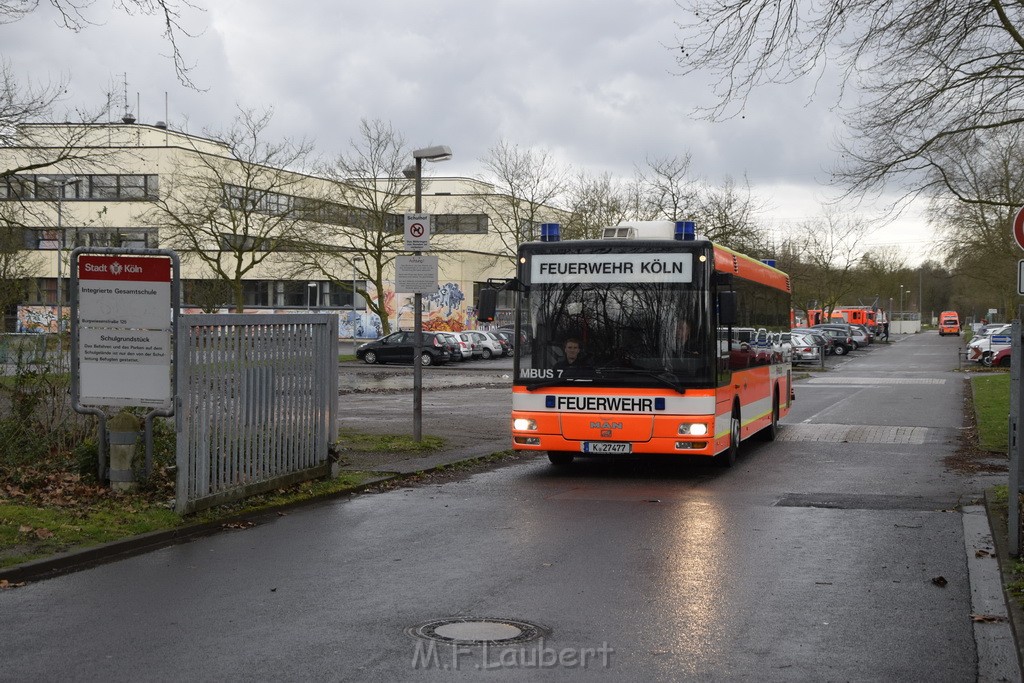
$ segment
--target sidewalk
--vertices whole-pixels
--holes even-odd
[[[305,500],[289,505],[222,518],[211,522],[200,523],[144,534],[83,549],[69,551],[58,555],[0,569],[0,581],[5,579],[11,583],[34,582],[141,554],[174,544],[187,542],[221,532],[239,522],[256,522],[274,518],[288,509],[318,504],[326,500],[338,499],[392,481],[398,481],[411,475],[432,472],[460,463],[469,463],[512,448],[508,437],[498,439],[476,440],[468,444],[465,439],[450,438],[442,452],[421,456],[414,454],[348,452],[344,454],[342,471],[372,472],[376,475],[361,484],[318,499]]]

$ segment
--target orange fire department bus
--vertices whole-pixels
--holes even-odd
[[[516,338],[529,340],[514,365],[512,431],[515,449],[545,451],[553,464],[566,465],[578,456],[645,454],[680,454],[713,457],[727,467],[734,462],[741,441],[757,433],[774,440],[779,419],[789,412],[792,393],[789,347],[780,335],[789,329],[790,278],[773,267],[695,236],[693,222],[633,222],[604,230],[604,240],[559,241],[557,224],[542,225],[542,240],[520,245],[517,277]]]

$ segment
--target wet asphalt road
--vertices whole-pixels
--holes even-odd
[[[493,680],[561,679],[573,674],[609,680],[697,680],[804,681],[847,680],[974,681],[978,674],[963,520],[956,508],[1005,478],[949,473],[941,461],[955,449],[960,427],[963,374],[955,373],[957,341],[927,333],[857,353],[797,386],[797,401],[775,443],[745,445],[736,467],[724,471],[695,462],[582,462],[565,472],[534,459],[449,483],[368,495],[297,511],[255,528],[223,534],[0,594],[0,680],[442,680],[487,677]],[[533,622],[550,630],[544,639],[511,648],[430,648],[406,630],[445,617],[502,618]],[[507,386],[475,389],[460,410],[497,412],[507,399]],[[384,420],[401,396],[369,393],[361,404]]]

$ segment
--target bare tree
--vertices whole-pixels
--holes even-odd
[[[976,132],[1020,125],[1024,120],[1024,82],[1018,76],[1024,65],[1024,6],[1002,0],[974,3],[940,0],[897,2],[893,0],[691,0],[683,21],[678,60],[684,74],[708,71],[718,76],[717,101],[706,113],[717,119],[740,113],[751,90],[765,84],[790,82],[806,76],[821,77],[827,64],[835,64],[841,71],[840,105],[850,100],[843,113],[853,135],[836,176],[856,192],[877,191],[890,184],[906,189],[905,199],[941,186],[948,176],[943,172],[951,151],[965,146]]]
[[[570,217],[565,220],[564,234],[567,239],[596,239],[602,237],[602,228],[619,224],[634,215],[640,188],[635,183],[623,182],[606,173],[594,176],[581,171],[572,182],[567,193]]]
[[[489,150],[487,157],[481,160],[486,170],[481,180],[495,185],[496,193],[479,195],[476,201],[481,211],[488,214],[495,232],[503,248],[498,256],[514,264],[519,244],[536,238],[539,224],[550,221],[554,222],[563,213],[557,208],[565,198],[569,188],[569,170],[555,160],[548,151],[524,148],[502,141]]]
[[[640,193],[635,220],[681,220],[689,217],[695,203],[697,180],[690,177],[691,156],[687,154],[681,157],[647,158],[645,167],[636,169],[635,177],[640,189]]]
[[[0,204],[0,313],[6,312],[26,300],[30,279],[38,276],[42,268],[40,254],[26,251],[25,234],[18,218],[6,219],[7,215],[20,213],[16,204],[4,202]]]
[[[194,37],[194,34],[184,27],[182,15],[183,11],[199,11],[199,7],[185,0],[119,0],[114,5],[129,15],[140,14],[150,16],[161,16],[164,25],[163,38],[170,47],[175,70],[180,82],[189,87],[196,87],[188,75],[194,66],[187,63],[179,47],[179,36]],[[59,25],[77,33],[94,24],[89,18],[89,9],[94,0],[50,0],[45,4],[57,12]],[[41,4],[40,0],[0,0],[0,24],[14,23],[39,10]]]
[[[35,123],[52,117],[66,87],[66,81],[42,84],[18,81],[9,62],[0,59],[0,148],[5,152],[0,163],[0,181],[20,173],[51,173],[58,170],[63,173],[85,173],[108,160],[112,153],[109,149],[91,143],[92,125],[102,120],[110,109],[106,107],[94,112],[78,111],[76,117],[80,122],[70,125],[54,125]],[[20,195],[16,189],[8,199],[32,199],[33,197]]]
[[[403,224],[400,219],[414,190],[414,180],[405,177],[403,171],[412,157],[403,137],[389,122],[362,119],[358,138],[351,140],[347,151],[338,155],[322,172],[334,181],[329,201],[338,209],[338,220],[320,224],[309,243],[310,248],[301,254],[297,263],[301,270],[329,280],[335,288],[353,290],[353,278],[374,284],[372,298],[368,287],[355,291],[365,299],[369,310],[379,316],[384,334],[390,333],[386,276],[393,268],[395,257],[404,250]]]
[[[856,219],[840,214],[832,207],[824,207],[822,217],[797,224],[779,246],[776,253],[777,266],[789,274],[792,284],[794,305],[805,311],[814,308],[822,308],[826,321],[832,312],[854,289],[858,267],[862,260],[862,244],[865,234]]]
[[[744,184],[738,187],[732,177],[727,177],[719,187],[703,182],[696,190],[689,215],[697,222],[698,232],[709,239],[742,252],[755,255],[764,250],[765,234],[758,221],[758,214],[766,208],[766,203],[754,196],[748,182],[744,178]]]
[[[222,152],[216,153],[194,142],[192,151],[172,171],[150,216],[150,220],[161,227],[167,245],[181,252],[183,261],[196,261],[205,265],[213,276],[230,284],[235,311],[241,312],[245,305],[243,279],[265,263],[276,252],[302,251],[306,245],[311,222],[320,220],[323,202],[316,183],[296,171],[306,167],[313,149],[312,142],[304,140],[267,141],[266,136],[273,114],[270,110],[259,112],[241,109],[231,129],[222,135],[210,134],[223,145]]]

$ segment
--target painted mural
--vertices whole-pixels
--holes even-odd
[[[19,306],[17,318],[17,333],[54,333],[58,331],[57,320],[57,306]],[[69,309],[64,306],[63,311],[65,323],[64,327],[68,328]]]
[[[436,293],[422,296],[423,308],[423,329],[429,331],[462,331],[476,328],[475,311],[457,282],[446,282],[441,285]],[[376,339],[383,335],[383,325],[379,316],[369,311],[339,311],[339,338],[354,339]],[[385,305],[392,331],[400,329],[409,330],[414,326],[414,296],[405,294],[397,295],[393,288],[393,282],[388,282],[385,294]],[[29,333],[57,332],[56,306],[18,306],[18,332]],[[244,311],[248,313],[271,314],[290,314],[307,313],[305,309],[289,308],[285,309],[262,308]],[[197,308],[182,308],[181,314],[196,314],[204,312]],[[217,313],[231,313],[230,308],[223,308]],[[65,306],[64,313],[66,322],[70,311]],[[371,284],[370,296],[376,296]]]

